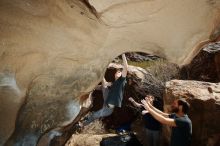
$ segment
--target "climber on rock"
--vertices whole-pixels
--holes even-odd
[[[126,81],[127,71],[128,73],[128,67],[127,60],[125,54],[122,54],[123,68],[116,68],[114,71],[114,79],[116,79],[112,82],[107,82],[104,77],[102,81],[102,90],[103,94],[104,102],[102,109],[99,110],[90,114],[87,116],[81,121],[77,124],[81,127],[85,126],[89,124],[95,120],[100,118],[102,117],[106,117],[112,114],[115,107],[120,107],[122,106],[123,94]]]

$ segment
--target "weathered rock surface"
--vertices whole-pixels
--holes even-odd
[[[1,117],[0,124],[0,144],[1,146],[1,141],[3,141],[8,138],[8,137],[9,136],[4,133],[12,134],[13,130],[14,130],[15,126],[14,124],[7,124],[10,123],[16,120],[16,116],[21,105],[23,101],[21,98],[21,94],[22,94],[18,86],[17,85],[15,78],[15,75],[11,74],[6,71],[7,72],[1,73],[0,74],[0,116],[4,116],[5,117]],[[6,109],[8,110],[5,110]]]
[[[140,62],[147,61],[151,61],[155,60],[160,59],[160,57],[153,55],[140,52],[128,52],[130,53],[126,53],[127,60],[129,61]]]
[[[183,1],[170,0],[166,1],[162,0],[149,1],[139,0],[118,0],[108,1],[68,0],[63,1],[57,0],[41,0],[37,1],[33,0],[0,0],[0,73],[3,73],[2,78],[8,77],[4,72],[7,70],[10,74],[14,74],[14,81],[17,87],[13,95],[4,93],[5,89],[1,90],[0,122],[4,123],[0,126],[0,135],[3,135],[0,140],[0,145],[6,142],[9,137],[8,145],[35,145],[40,135],[48,130],[64,124],[73,120],[79,112],[79,106],[78,98],[82,95],[91,90],[101,79],[105,69],[110,61],[121,53],[128,51],[142,51],[164,57],[173,62],[180,64],[189,60],[195,53],[195,49],[200,42],[209,38],[216,39],[219,35],[219,25],[218,21],[219,9],[219,1],[215,0],[187,0]],[[14,106],[15,110],[10,110],[10,106]],[[11,85],[6,86],[12,90]],[[2,106],[3,103],[8,106]],[[14,132],[11,136],[11,134],[14,128]]]
[[[193,146],[199,145],[200,146],[218,146],[220,143],[220,124],[219,126],[220,120],[220,84],[218,83],[214,83],[194,81],[172,80],[172,81],[166,83],[166,92],[164,100],[165,100],[165,106],[167,110],[169,110],[169,106],[172,101],[180,96],[184,97],[191,105],[189,116],[192,121],[193,130],[192,145]]]
[[[220,82],[220,42],[213,42],[215,43],[210,43],[204,46],[197,56],[193,59],[191,63],[183,67],[182,66],[181,73],[182,74],[184,79],[191,80],[195,80],[211,82]]]

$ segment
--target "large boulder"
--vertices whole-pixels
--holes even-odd
[[[35,145],[40,135],[49,130],[70,122],[76,117],[80,110],[79,97],[84,94],[92,90],[102,77],[105,69],[110,61],[121,53],[128,51],[142,51],[161,56],[179,64],[187,62],[194,56],[197,49],[197,44],[204,40],[215,40],[219,35],[219,1],[215,0],[187,0],[183,1],[169,0],[168,1],[160,0],[151,1],[123,0],[104,1],[100,0],[67,0],[63,1],[57,0],[27,0],[23,1],[17,0],[0,0],[0,68],[4,82],[2,82],[0,98],[1,98],[0,115],[1,126],[0,135],[2,136],[0,140],[0,146],[8,140],[7,145]],[[5,85],[8,74],[12,74],[13,84],[14,87],[10,84]],[[11,107],[16,107],[12,111]]]
[[[164,100],[165,108],[168,112],[170,108],[169,104],[170,105],[174,99],[181,97],[186,98],[186,100],[191,104],[189,116],[192,121],[193,132],[192,141],[192,146],[197,146],[195,145],[204,146],[219,146],[220,142],[220,128],[219,124],[220,122],[220,118],[218,118],[220,115],[220,84],[218,83],[214,83],[195,81],[172,80],[172,81],[167,82],[166,87],[166,93],[164,97]]]
[[[220,82],[220,43],[219,41],[217,42],[210,43],[202,47],[202,49],[190,63],[190,64],[184,66],[181,70],[182,78],[189,80],[194,80],[210,82]]]

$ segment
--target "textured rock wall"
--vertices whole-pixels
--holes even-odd
[[[172,81],[166,83],[166,92],[164,100],[165,100],[165,109],[168,110],[170,109],[170,105],[175,98],[183,97],[191,104],[189,116],[192,121],[193,132],[192,139],[192,146],[200,145],[201,146],[218,146],[220,143],[220,125],[219,127],[220,119],[218,118],[220,115],[220,84],[218,83],[214,83],[195,81],[172,80]]]
[[[190,80],[194,80],[210,82],[220,82],[220,42],[212,42],[214,43],[210,43],[202,47],[202,49],[190,63],[186,65],[181,68],[181,74],[183,79]]]
[[[1,102],[0,111],[0,137],[0,145],[6,142],[9,137],[7,145],[35,145],[37,140],[41,134],[48,130],[72,120],[79,113],[79,106],[78,97],[91,90],[100,80],[109,62],[118,55],[126,51],[142,51],[164,57],[173,62],[180,64],[188,61],[195,54],[196,46],[202,41],[210,38],[215,39],[219,33],[218,21],[219,9],[219,1],[215,0],[184,0],[169,0],[165,1],[161,0],[156,0],[152,1],[146,0],[121,0],[103,1],[97,0],[93,1],[83,0],[9,0],[0,0],[0,71],[1,75],[0,84],[0,98]]]

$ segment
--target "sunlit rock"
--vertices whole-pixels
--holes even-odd
[[[192,121],[193,133],[192,141],[192,145],[209,146],[215,146],[219,145],[220,141],[220,136],[219,138],[220,132],[220,125],[219,127],[220,119],[218,118],[220,115],[220,84],[218,83],[214,83],[195,81],[172,80],[172,81],[166,83],[166,93],[164,98],[165,104],[165,109],[168,110],[170,109],[170,105],[174,99],[182,97],[187,99],[186,100],[191,104],[189,116]],[[167,132],[166,135],[170,135]]]
[[[219,1],[215,0],[187,0],[183,1],[179,0],[131,0],[127,1],[123,0],[114,0],[110,2],[98,0],[93,1],[81,0],[67,0],[63,1],[57,0],[26,0],[22,1],[18,0],[0,0],[0,74],[7,70],[14,75],[14,81],[21,94],[10,95],[6,98],[1,94],[1,104],[9,105],[17,100],[16,109],[5,117],[5,113],[0,115],[0,121],[8,121],[6,125],[1,125],[0,135],[5,135],[0,140],[0,144],[5,143],[9,136],[8,144],[29,145],[35,144],[39,136],[49,129],[68,122],[72,120],[79,112],[79,108],[73,109],[69,107],[72,105],[80,108],[78,97],[92,90],[102,77],[105,69],[110,61],[120,54],[127,51],[142,51],[160,56],[178,64],[183,64],[189,61],[197,52],[197,48],[201,41],[207,41],[216,39],[219,35]],[[8,109],[4,106],[0,106],[2,112]],[[15,124],[16,126],[13,136],[11,133]],[[16,117],[19,108],[21,109]]]

